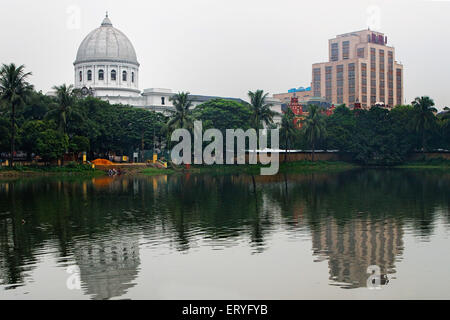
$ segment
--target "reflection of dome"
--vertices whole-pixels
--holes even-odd
[[[100,27],[92,31],[83,41],[79,47],[75,64],[83,62],[109,61],[124,62],[139,65],[137,60],[136,53],[132,44],[125,34],[113,27],[110,19],[106,16]]]
[[[79,240],[75,243],[74,250],[74,256],[77,264],[80,270],[80,278],[82,286],[93,299],[100,300],[108,299],[116,297],[121,297],[127,293],[129,289],[135,285],[134,280],[137,276],[140,263],[138,238],[132,235],[127,235],[127,231],[117,232],[117,233],[109,239]]]

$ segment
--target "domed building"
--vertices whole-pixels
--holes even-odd
[[[114,27],[107,13],[100,26],[88,34],[80,44],[74,64],[75,80],[74,84],[75,88],[80,89],[85,96],[90,95],[115,104],[130,105],[136,107],[163,113],[167,113],[174,108],[170,99],[176,91],[169,89],[151,88],[140,91],[139,86],[139,64],[134,46],[125,34]],[[194,107],[212,99],[220,98],[240,102],[244,102],[237,98],[226,98],[215,96],[191,95],[191,100]],[[48,95],[56,95],[53,91]]]
[[[75,77],[75,87],[79,89],[86,95],[90,93],[94,96],[108,100],[112,103],[137,104],[142,100],[141,93],[139,89],[139,64],[135,50],[132,43],[124,33],[113,27],[112,23],[107,14],[100,27],[90,32],[82,42],[78,50],[76,59],[74,63]]]

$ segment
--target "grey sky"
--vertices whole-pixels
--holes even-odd
[[[450,12],[450,0],[353,0],[276,1],[256,0],[148,0],[144,1],[102,0],[19,0],[11,1],[1,0],[0,37],[0,63],[25,64],[33,73],[32,81],[37,90],[48,91],[54,84],[73,83],[73,64],[79,44],[90,31],[99,26],[107,10],[114,26],[124,32],[134,44],[140,64],[140,89],[155,87],[190,91],[191,93],[245,98],[248,90],[263,89],[271,93],[287,92],[288,88],[311,85],[312,63],[328,61],[328,39],[338,34],[364,29],[371,21],[381,26],[377,30],[387,34],[390,45],[395,45],[397,58],[405,66],[405,95],[408,103],[417,95],[430,95],[439,107],[450,106],[449,74],[450,70],[450,23],[448,19]],[[380,10],[379,21],[371,13],[374,6]],[[81,22],[77,28],[76,15],[79,9]]]

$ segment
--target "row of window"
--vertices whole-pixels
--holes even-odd
[[[397,69],[396,71],[397,87],[397,104],[400,105],[402,104],[402,100],[403,98],[401,92],[402,94],[402,71],[401,69]]]
[[[357,57],[362,58],[366,57],[365,56],[365,52],[364,48],[358,48],[357,51]]]
[[[339,52],[338,43],[332,43],[331,46],[331,61],[338,61],[339,57]]]
[[[343,41],[342,44],[342,58],[345,60],[350,58],[350,42],[348,41]],[[339,44],[337,43],[332,43],[331,46],[331,61],[338,61],[339,59]]]
[[[338,61],[339,59],[339,47],[338,43],[332,43],[331,46],[331,61]],[[350,55],[350,43],[349,41],[345,41],[343,42],[342,43],[342,57],[345,61],[345,59],[349,59]],[[365,58],[365,49],[363,48],[358,48],[357,51],[357,57],[360,58]],[[376,55],[376,51],[375,47],[370,49],[372,63],[375,64]],[[393,60],[393,53],[392,51],[388,51],[389,58]],[[380,49],[380,56],[383,55],[383,64],[384,62],[384,50]]]
[[[371,71],[370,75],[371,79],[370,84],[370,102],[372,105],[376,103],[376,55],[376,49],[371,47],[370,51],[370,55]]]
[[[103,81],[105,76],[105,73],[103,69],[98,70],[98,79],[99,81]],[[116,81],[117,79],[117,74],[116,70],[111,70],[111,81]],[[87,73],[87,81],[92,81],[93,75],[93,74],[92,70],[88,70]],[[126,82],[128,78],[128,74],[127,71],[123,71],[122,74],[122,81]],[[79,81],[82,82],[83,80],[83,73],[81,70],[79,73]],[[134,83],[135,81],[135,74],[133,71],[131,74],[131,82]]]
[[[329,66],[325,68],[326,84],[326,99],[329,101],[333,100],[332,99],[332,68],[333,67]]]
[[[394,105],[393,94],[393,86],[394,88],[393,79],[393,74],[394,64],[393,53],[392,51],[388,51],[388,97],[388,103],[391,107],[392,106]]]
[[[314,95],[316,96],[320,96],[321,94],[321,69],[319,68],[315,68],[313,71],[313,79]]]
[[[350,43],[349,41],[345,41],[342,43],[343,47],[343,59],[349,59],[350,53]]]
[[[338,104],[342,104],[343,102],[343,96],[344,92],[343,88],[344,76],[344,66],[342,65],[338,65],[336,68],[336,73],[337,87],[336,91],[337,97],[337,102]]]
[[[368,97],[368,83],[370,83],[370,103],[374,105],[377,101],[377,86],[376,73],[375,71],[370,73],[370,81],[368,81],[368,67],[366,63],[361,63],[361,84],[362,102],[367,103]],[[348,73],[348,84],[349,103],[354,103],[356,98],[356,65],[353,63],[349,63],[347,71]],[[343,103],[344,87],[344,65],[336,65],[336,86],[337,102],[338,104]],[[328,100],[332,99],[333,68],[334,67],[328,66],[325,69],[325,95]],[[384,102],[386,99],[385,85],[386,85],[384,66],[380,68],[380,74],[379,97],[380,101]],[[314,90],[316,95],[319,94],[321,87],[321,77],[320,68],[315,68],[313,74]],[[397,81],[396,85],[398,92],[397,104],[400,104],[402,98],[401,94],[402,80],[402,73],[401,69],[396,69]],[[388,72],[389,83],[388,100],[389,105],[393,105],[393,97],[394,93],[393,86],[393,72]],[[383,61],[384,59],[382,50],[380,53],[380,60]],[[388,70],[394,67],[388,64]]]
[[[349,96],[349,102],[352,103],[355,101],[355,96],[354,98],[356,81],[355,74],[355,65],[354,63],[350,63],[348,66],[348,86],[350,98]]]
[[[361,79],[362,77],[361,83],[362,81],[362,86],[361,91],[363,95],[362,98],[362,102],[367,102],[367,95],[366,97],[367,91],[367,65],[366,63],[362,63],[361,66]]]
[[[379,77],[380,85],[379,89],[380,101],[384,103],[385,101],[385,54],[384,50],[379,50]]]

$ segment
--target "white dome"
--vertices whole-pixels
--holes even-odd
[[[79,47],[76,60],[73,64],[77,64],[87,62],[94,62],[105,61],[129,63],[139,66],[135,50],[132,44],[125,34],[113,27],[110,20],[107,15],[100,27],[92,31],[83,41]]]

